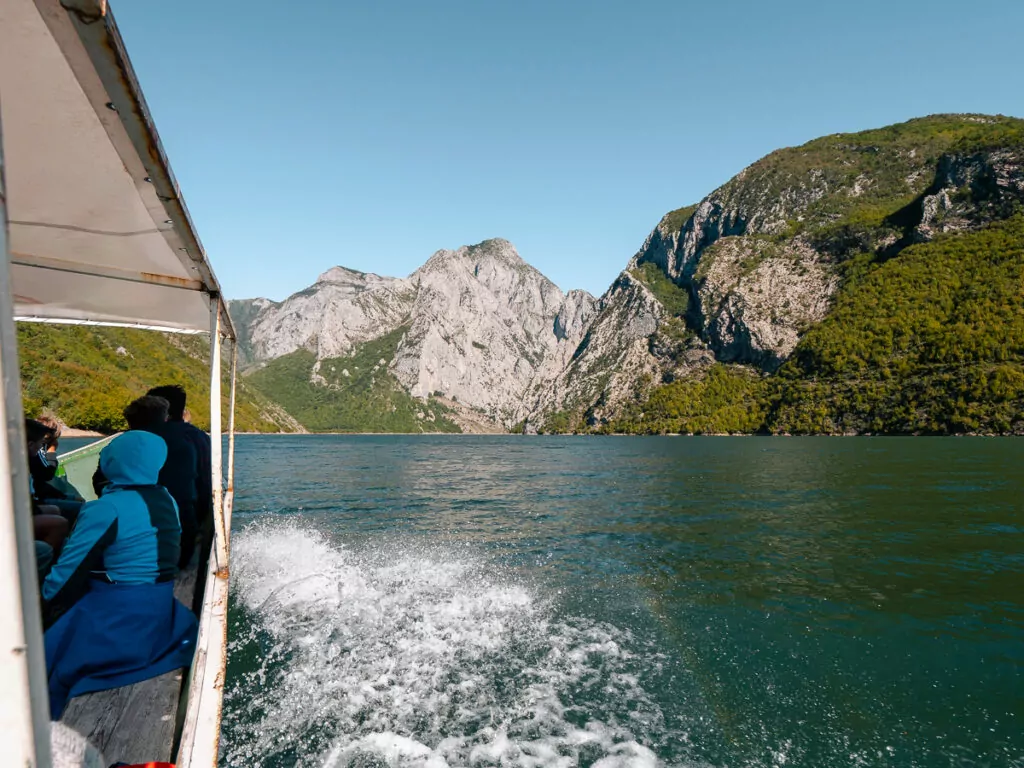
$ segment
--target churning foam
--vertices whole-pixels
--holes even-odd
[[[231,627],[233,666],[246,668],[230,682],[225,715],[225,759],[230,766],[317,765],[327,768],[485,766],[644,768],[660,763],[653,750],[666,734],[661,711],[642,686],[643,673],[659,663],[656,655],[634,652],[638,641],[626,630],[584,619],[555,620],[550,606],[522,585],[459,553],[391,551],[359,554],[332,544],[322,535],[296,527],[266,523],[250,527],[236,537],[233,550],[232,592],[245,617]]]

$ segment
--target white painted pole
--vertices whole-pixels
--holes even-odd
[[[27,461],[11,286],[2,138],[0,130],[0,387],[0,421],[5,431],[0,443],[0,741],[4,765],[49,768],[51,764],[49,712],[34,539],[27,479]]]
[[[221,345],[220,322],[221,302],[219,296],[211,296],[211,322],[210,341],[211,347],[210,370],[210,420],[212,480],[215,532],[214,547],[218,571],[228,567],[228,542],[224,516],[223,497],[223,457],[221,411]]]
[[[221,301],[214,295],[211,299],[211,366],[210,375],[211,449],[215,531],[214,558],[209,564],[195,658],[191,673],[187,708],[176,764],[182,768],[216,768],[218,761],[222,700],[227,650],[228,546],[222,464],[221,396],[221,352],[220,319]]]
[[[237,340],[232,342],[232,353],[230,387],[228,426],[228,453],[227,486],[225,501],[225,528],[230,544],[231,524],[231,518],[233,510],[234,483],[235,430],[236,383],[238,355]]]

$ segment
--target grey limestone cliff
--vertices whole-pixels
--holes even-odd
[[[357,345],[404,327],[405,331],[392,359],[385,362],[400,384],[414,397],[443,396],[507,428],[525,416],[529,389],[546,387],[581,341],[596,300],[584,291],[571,291],[567,295],[519,256],[511,243],[496,238],[473,246],[439,251],[408,278],[389,278],[336,267],[322,274],[315,284],[278,304],[264,299],[236,303],[243,317],[252,361],[267,361],[304,348],[314,352],[319,360],[344,356]]]
[[[258,310],[248,325],[247,332],[252,358],[257,361],[272,359],[305,348],[314,351],[319,358],[337,357],[348,353],[354,345],[383,335],[399,327],[407,316],[415,298],[415,284],[409,281],[335,267],[323,273],[313,285],[278,304],[264,299],[256,299]]]
[[[649,350],[649,340],[656,332],[665,312],[663,306],[645,285],[628,272],[623,272],[601,299],[591,321],[584,326],[585,331],[579,344],[570,353],[555,376],[535,386],[526,425],[527,431],[532,431],[538,424],[543,425],[553,415],[568,411],[576,422],[567,426],[573,427],[583,419],[596,420],[618,408],[633,395],[639,381],[658,375],[659,367]]]
[[[437,253],[409,278],[417,285],[417,295],[410,314],[411,325],[397,352],[391,370],[413,396],[423,397],[436,392],[481,409],[491,418],[508,425],[522,418],[525,392],[548,361],[557,356],[558,349],[576,345],[582,337],[582,325],[576,320],[575,298],[562,316],[568,323],[564,327],[557,322],[566,300],[560,289],[522,260],[511,244],[503,240],[490,240],[478,245]]]

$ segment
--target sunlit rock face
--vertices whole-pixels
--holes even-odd
[[[314,351],[320,359],[345,356],[357,345],[404,327],[405,332],[393,359],[386,362],[400,383],[415,397],[439,394],[478,411],[508,427],[524,417],[528,390],[549,385],[582,339],[596,303],[584,290],[565,293],[521,258],[511,243],[497,239],[451,251],[440,250],[408,278],[391,278],[335,267],[322,274],[315,284],[278,304],[262,299],[236,303],[249,320],[245,331],[253,361],[266,361],[303,348]]]

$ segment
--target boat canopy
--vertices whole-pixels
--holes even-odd
[[[47,690],[14,320],[124,326],[185,333],[210,332],[211,477],[213,493],[214,543],[210,554],[195,659],[187,681],[187,704],[175,763],[182,768],[216,768],[225,667],[230,521],[233,498],[234,408],[238,345],[232,344],[228,417],[228,455],[226,485],[222,457],[222,340],[236,338],[219,286],[182,199],[106,0],[0,0],[0,423],[5,430],[0,442],[0,692],[0,736],[7,764],[46,768],[51,765]]]
[[[106,0],[0,0],[0,117],[3,134],[9,232],[10,278],[16,320],[117,325],[181,332],[209,332],[212,308],[219,308],[219,334],[234,339],[233,325],[220,299],[220,288],[186,209]]]

